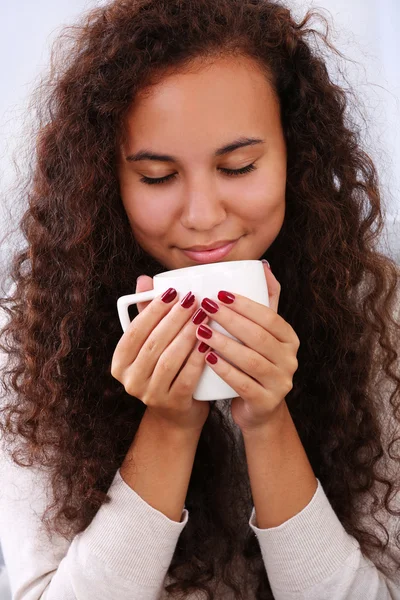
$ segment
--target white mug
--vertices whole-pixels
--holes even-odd
[[[126,295],[118,298],[117,305],[118,312],[123,331],[127,329],[130,323],[128,308],[131,304],[150,301],[171,287],[177,290],[179,298],[183,298],[190,290],[200,303],[205,296],[218,302],[217,294],[221,290],[239,294],[266,306],[269,306],[268,289],[262,262],[258,260],[242,260],[202,264],[163,272],[154,276],[152,290]],[[211,368],[205,361],[204,368],[193,395],[193,399],[208,401],[230,399],[239,395],[218,375]],[[242,344],[243,343],[210,318],[208,324],[213,330],[220,332]]]

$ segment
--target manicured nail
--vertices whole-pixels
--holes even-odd
[[[177,295],[177,291],[173,288],[169,288],[169,289],[165,291],[161,298],[163,302],[168,303],[172,301],[176,296]]]
[[[200,307],[193,316],[192,319],[193,323],[197,325],[201,323],[207,317],[207,313],[205,313]]]
[[[201,303],[201,306],[206,310],[211,313],[215,313],[218,311],[219,307],[217,303],[208,298],[204,298]]]
[[[235,298],[234,294],[230,293],[226,291],[219,291],[218,294],[218,299],[223,302],[227,304],[230,304],[234,302]]]
[[[271,270],[271,268],[269,263],[266,259],[262,259],[262,262],[266,264],[269,269]]]
[[[212,352],[207,355],[206,360],[208,362],[211,364],[216,364],[218,360],[218,359],[217,355],[216,355]]]
[[[202,353],[204,353],[209,349],[209,345],[208,345],[203,342],[202,341],[198,347],[198,351]]]
[[[204,325],[200,325],[200,326],[198,329],[198,335],[206,339],[210,339],[212,336],[212,330],[208,327]]]
[[[181,306],[184,308],[190,308],[193,304],[195,300],[195,296],[191,293],[193,292],[189,292],[182,300],[181,302]]]

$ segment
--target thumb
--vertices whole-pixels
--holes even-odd
[[[152,290],[153,288],[153,279],[146,275],[141,275],[137,278],[136,285],[136,293]],[[143,302],[137,303],[138,313],[142,312],[148,305],[152,301]]]
[[[281,286],[280,284],[273,274],[271,268],[267,262],[262,261],[265,275],[267,283],[270,307],[277,313],[278,311],[279,299],[281,290]]]

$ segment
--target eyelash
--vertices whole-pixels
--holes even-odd
[[[229,176],[237,176],[245,174],[255,170],[257,168],[254,163],[246,166],[240,169],[235,170],[225,169],[221,168],[220,170]],[[144,176],[139,180],[147,185],[161,184],[175,177],[175,174],[171,174],[160,178],[149,178]]]

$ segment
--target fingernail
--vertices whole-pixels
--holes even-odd
[[[234,302],[235,298],[234,294],[230,293],[226,291],[219,291],[217,296],[219,300],[227,304],[230,304]]]
[[[192,318],[192,322],[197,325],[201,323],[207,316],[207,312],[206,314],[200,307],[193,316]]]
[[[177,295],[177,291],[173,288],[169,288],[169,289],[165,291],[161,297],[162,301],[166,303],[168,303],[172,301],[176,296]]]
[[[204,353],[209,349],[209,345],[208,345],[203,342],[202,341],[198,347],[198,351],[202,353]]]
[[[201,303],[201,305],[204,309],[213,314],[217,312],[219,308],[218,304],[208,298],[204,298]]]
[[[190,308],[193,304],[195,300],[195,296],[191,293],[193,292],[189,292],[182,300],[181,302],[181,306],[184,308]]]
[[[271,268],[269,263],[266,259],[262,259],[262,262],[266,264],[269,269],[271,270]]]
[[[199,336],[204,338],[209,339],[212,337],[212,330],[208,327],[204,325],[200,325],[200,326],[198,329],[198,334]]]
[[[206,360],[208,362],[211,364],[216,364],[218,360],[218,359],[217,355],[216,355],[212,352],[207,355]]]

